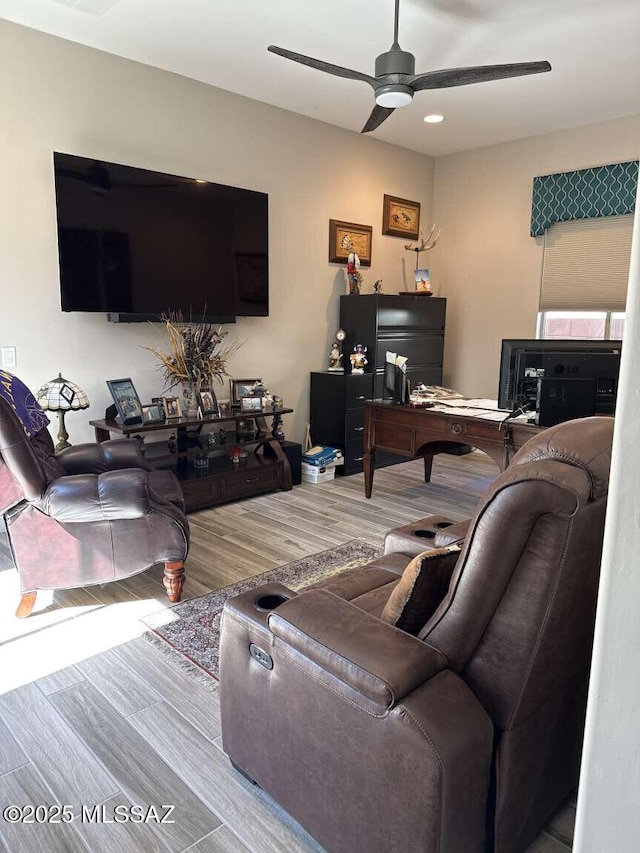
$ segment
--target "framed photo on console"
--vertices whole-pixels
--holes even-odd
[[[180,401],[178,397],[164,397],[163,402],[164,412],[167,419],[174,419],[182,417],[182,411]]]
[[[203,415],[217,415],[219,412],[215,397],[211,391],[203,391],[199,393],[200,405]]]
[[[242,398],[252,396],[255,387],[262,385],[262,379],[232,379],[230,382],[230,402],[232,406],[240,407]]]
[[[262,397],[247,396],[243,396],[240,401],[240,410],[243,412],[262,412]]]
[[[144,424],[150,424],[161,423],[165,421],[164,409],[163,405],[153,404],[151,406],[142,406],[142,418]]]
[[[123,424],[128,425],[143,423],[143,415],[142,406],[132,381],[130,378],[113,380],[107,380],[106,383],[112,396],[119,416]]]

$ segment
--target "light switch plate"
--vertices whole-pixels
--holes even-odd
[[[1,357],[2,367],[5,369],[13,369],[17,367],[16,354],[16,347],[12,346],[3,346],[1,349]]]

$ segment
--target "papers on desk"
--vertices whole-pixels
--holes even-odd
[[[497,410],[497,400],[478,398],[469,399],[462,398],[458,399],[451,399],[436,401],[432,411],[438,411],[445,412],[454,410],[456,414],[470,417],[474,417],[489,421],[494,421],[500,423],[507,417],[508,412],[504,410]]]

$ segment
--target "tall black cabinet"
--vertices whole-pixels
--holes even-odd
[[[348,475],[362,471],[364,419],[364,404],[366,400],[388,398],[384,388],[384,368],[386,352],[391,351],[408,358],[407,375],[413,387],[419,383],[441,385],[446,307],[446,298],[406,295],[369,294],[365,295],[342,295],[340,305],[340,325],[347,335],[344,344],[345,374],[315,372],[311,374],[311,394],[310,417],[312,442],[341,448],[345,457],[345,465],[337,471]],[[358,342],[366,346],[368,363],[365,374],[351,374],[349,356]],[[407,460],[390,454],[376,454],[376,467]]]

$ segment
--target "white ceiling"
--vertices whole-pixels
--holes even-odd
[[[552,73],[416,94],[412,105],[398,110],[371,136],[436,156],[640,112],[640,0],[400,0],[400,45],[416,55],[416,72],[461,66],[547,60],[553,67]],[[373,92],[367,84],[328,75],[267,53],[268,43],[372,74],[376,56],[390,48],[393,31],[393,0],[0,0],[0,17],[200,81],[358,132],[373,108]],[[438,125],[425,125],[422,117],[433,112],[445,114],[445,121]]]

